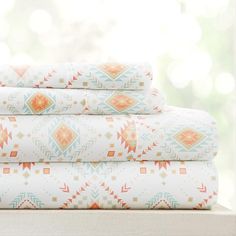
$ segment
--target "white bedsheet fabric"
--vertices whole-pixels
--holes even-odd
[[[0,164],[0,208],[103,208],[108,209],[112,208],[125,209],[155,209],[159,208],[184,209],[208,209],[216,202],[218,190],[217,175],[215,168],[211,162],[203,161],[188,162],[172,161],[150,162],[113,162],[91,163],[10,163]]]
[[[95,161],[160,160],[210,160],[216,155],[218,143],[215,121],[205,112],[196,110],[171,107],[155,115],[107,115],[102,116],[98,115],[61,115],[7,116],[0,116],[0,162],[73,162],[77,161],[88,162]]]
[[[146,91],[124,90],[98,90],[76,89],[56,89],[22,88],[0,87],[0,115],[29,115],[40,114],[49,115],[53,114],[57,115],[70,114],[111,114],[115,115],[120,114],[155,114],[162,110],[165,104],[164,99],[158,90],[154,89]]]
[[[0,65],[0,87],[23,87],[46,88],[63,88],[70,89],[68,88],[97,89],[124,89],[142,90],[150,88],[152,80],[152,71],[150,65],[144,64],[124,64],[116,63],[94,64],[68,63],[62,64],[34,65]]]

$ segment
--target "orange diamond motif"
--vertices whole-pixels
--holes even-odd
[[[11,132],[8,132],[7,128],[3,128],[2,124],[0,124],[0,148],[3,148],[4,144],[8,144],[8,140],[11,139],[12,139],[12,135]]]
[[[60,124],[53,133],[52,136],[61,150],[64,151],[71,146],[72,143],[76,140],[77,136],[77,135],[71,128],[64,124]]]
[[[111,106],[117,111],[121,112],[126,110],[137,104],[137,101],[135,99],[124,94],[118,93],[115,94],[111,96],[111,97],[107,99],[106,103]]]
[[[127,71],[127,66],[126,66],[122,64],[118,64],[116,63],[112,64],[108,63],[110,64],[104,64],[100,66],[100,69],[110,77],[110,78],[115,79],[121,75],[126,69]]]
[[[204,137],[204,135],[192,129],[187,128],[177,133],[174,137],[178,143],[179,143],[185,147],[186,149],[190,149],[194,146],[198,144]]]
[[[51,99],[47,96],[42,93],[39,92],[35,94],[27,101],[27,104],[31,111],[35,114],[41,113],[53,105],[53,100]]]

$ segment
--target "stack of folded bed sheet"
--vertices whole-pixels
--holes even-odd
[[[151,68],[147,65],[103,64],[96,65],[70,63],[58,65],[32,66],[0,66],[0,208],[90,208],[147,209],[164,208],[195,209],[209,209],[216,202],[218,189],[217,173],[212,161],[217,151],[217,138],[215,121],[204,111],[166,106],[162,96],[158,90],[150,88],[152,77]]]

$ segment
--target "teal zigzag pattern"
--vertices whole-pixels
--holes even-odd
[[[20,193],[9,205],[13,208],[19,208],[20,204],[25,200],[27,200],[34,204],[36,207],[37,208],[42,208],[44,205],[45,204],[32,193],[28,192],[22,192],[24,193]]]
[[[97,86],[95,87],[102,88],[106,88],[107,83],[112,82],[115,80],[112,78],[107,74],[101,70],[100,70],[96,67],[91,67],[87,74],[88,80],[92,78],[91,82]],[[116,83],[118,83],[123,84],[122,88],[128,88],[136,85],[139,80],[140,79],[136,78],[140,76],[142,79],[142,76],[137,74],[137,70],[134,68],[127,68],[125,71],[115,78]]]
[[[42,127],[44,127],[45,123],[45,119],[41,119],[34,127],[32,131],[32,134],[33,132],[34,136],[32,136],[32,141],[35,146],[39,149],[40,153],[40,155],[44,156],[44,158],[47,158],[51,160],[54,156],[52,152],[49,149],[47,145],[45,145],[39,137],[41,136],[37,134],[41,131]]]
[[[93,190],[92,188],[90,192],[90,196],[91,196],[93,200],[95,200],[99,198],[100,193],[99,189],[95,188]]]
[[[178,204],[179,205],[175,198],[169,193],[167,192],[160,192],[158,193],[151,198],[145,205],[147,208],[152,209],[150,208],[155,208],[156,205],[162,201],[166,202],[170,207],[171,208],[177,208]]]
[[[8,110],[13,114],[18,113],[19,112],[14,105],[12,105],[8,104],[7,107]],[[17,95],[13,94],[12,95],[8,97],[8,101],[11,102],[16,100],[16,96]]]
[[[112,172],[112,168],[107,168],[108,165],[109,167],[109,162],[99,162],[95,163],[85,162],[82,164],[86,167],[85,168],[81,168],[77,163],[72,163],[72,167],[77,171],[75,172],[79,172],[81,175],[86,176],[93,174],[98,176],[105,177],[111,174]],[[119,165],[119,163],[114,163],[114,165]]]

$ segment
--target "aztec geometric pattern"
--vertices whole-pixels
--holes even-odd
[[[175,136],[176,142],[183,145],[187,150],[189,150],[193,147],[197,145],[199,143],[204,139],[204,135],[202,133],[198,132],[191,128],[186,128],[178,132]]]
[[[111,96],[106,100],[106,104],[110,105],[113,108],[117,111],[120,112],[124,111],[130,108],[135,106],[137,104],[137,100],[135,98],[128,95],[125,95],[121,93],[116,93]]]
[[[35,208],[33,209],[41,208],[45,205],[36,197],[32,193],[28,192],[23,192],[16,196],[13,201],[9,204],[11,208],[22,208],[26,209],[26,208],[30,209]]]
[[[48,113],[50,110],[55,108],[55,98],[49,96],[44,94],[41,92],[37,92],[32,95],[29,96],[25,96],[24,101],[24,108],[23,106],[24,113],[29,114],[37,114]],[[9,91],[9,88],[8,89]]]
[[[152,208],[157,209],[155,208],[162,209],[173,209],[178,208],[178,204],[179,205],[175,198],[168,192],[159,192],[149,200],[146,204],[147,208]]]
[[[72,145],[76,139],[76,138],[78,135],[69,127],[65,124],[61,123],[54,131],[52,135],[52,136],[54,140],[58,145],[60,149],[64,151],[68,149],[68,147]]]
[[[76,127],[76,125],[72,122],[68,123],[67,120],[62,117],[56,117],[52,123],[50,124],[49,131],[49,143],[52,147],[56,155],[63,155],[68,158],[69,157],[69,153],[79,145],[79,131]]]
[[[165,111],[155,115],[122,115],[116,116],[110,115],[94,115],[90,116],[86,115],[66,115],[58,116],[54,115],[32,116],[0,116],[0,160],[6,162],[46,162],[50,161],[57,162],[69,161],[73,162],[80,161],[84,162],[91,161],[125,161],[130,160],[134,161],[151,160],[210,160],[216,155],[218,144],[218,140],[215,121],[205,112],[198,110],[186,109],[174,107],[168,107]]]
[[[12,115],[51,114],[117,114],[156,114],[162,110],[165,103],[163,97],[158,90],[154,89],[149,91],[119,90],[98,90],[76,89],[56,89],[20,88],[0,87],[0,114],[5,115]]]
[[[11,131],[10,134],[7,129],[8,128],[3,128],[2,124],[0,124],[0,148],[3,149],[4,144],[6,145],[8,144],[8,140],[11,139],[12,139]]]
[[[165,166],[168,168],[159,168],[158,162],[112,162],[90,163],[36,163],[29,168],[25,168],[17,163],[0,163],[0,208],[58,208],[67,209],[71,208],[88,209],[109,209],[113,208],[122,209],[157,209],[161,208],[172,209],[209,209],[217,201],[218,183],[217,174],[215,168],[211,162],[203,161],[188,162],[174,161]]]
[[[134,121],[127,121],[127,125],[126,123],[123,128],[121,128],[120,132],[116,133],[118,134],[118,139],[120,139],[122,144],[124,143],[126,148],[128,149],[128,153],[132,151],[133,152],[135,153],[137,144],[137,135],[136,126]]]
[[[48,65],[32,66],[12,66],[6,65],[0,66],[0,87],[13,87],[46,88],[72,88],[95,89],[131,89],[142,90],[147,89],[150,87],[152,79],[152,73],[149,65],[141,65],[112,63],[100,64],[86,64],[67,63],[63,64]]]

